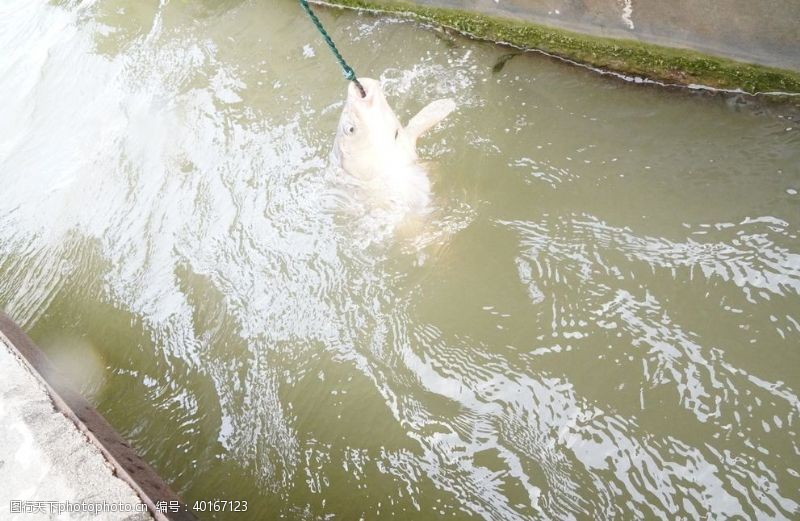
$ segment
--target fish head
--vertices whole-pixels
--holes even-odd
[[[414,142],[410,139],[398,118],[387,102],[379,81],[367,78],[358,79],[366,92],[364,97],[354,82],[349,83],[346,101],[339,123],[334,144],[334,153],[345,171],[359,178],[370,178],[380,174],[383,170],[413,163],[417,158]]]

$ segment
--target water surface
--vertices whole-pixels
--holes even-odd
[[[533,54],[504,59],[510,50],[441,33],[408,22],[332,9],[319,14],[358,72],[382,79],[390,102],[403,120],[437,97],[453,96],[460,109],[420,142],[422,156],[431,160],[435,207],[426,220],[397,233],[368,213],[339,211],[347,196],[328,157],[346,85],[318,35],[294,1],[51,2],[10,0],[0,10],[0,305],[31,333],[109,420],[189,503],[209,499],[248,500],[248,514],[205,514],[204,519],[567,519],[796,518],[800,513],[800,450],[797,433],[800,378],[800,127],[790,106],[630,85]]]

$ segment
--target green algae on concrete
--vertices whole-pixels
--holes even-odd
[[[633,40],[615,39],[591,36],[531,23],[502,18],[471,12],[444,8],[423,6],[396,0],[328,0],[318,3],[410,16],[446,28],[453,29],[470,37],[494,41],[528,50],[537,50],[593,67],[630,76],[637,76],[660,82],[684,85],[700,85],[718,89],[739,90],[752,94],[763,93],[800,93],[800,73],[717,57],[685,49],[665,47]]]

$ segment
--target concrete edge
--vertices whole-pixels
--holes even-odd
[[[0,310],[0,336],[5,339],[9,347],[27,366],[40,381],[48,392],[55,409],[63,414],[98,448],[114,470],[115,474],[133,489],[147,506],[153,518],[158,521],[198,521],[193,513],[150,465],[145,462],[113,428],[98,411],[79,394],[72,389],[45,355],[10,317]],[[159,512],[155,504],[161,501],[178,501],[180,505],[179,512]]]
[[[418,5],[411,0],[309,0],[314,4],[325,7],[353,9],[374,14],[390,14],[454,31],[468,38],[491,42],[525,51],[535,51],[571,64],[581,66],[631,82],[753,96],[768,96],[778,100],[789,100],[800,95],[800,72],[740,61],[685,48],[661,45],[638,40],[596,36],[533,22],[507,18],[468,10]]]

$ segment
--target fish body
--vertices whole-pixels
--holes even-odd
[[[360,81],[366,93],[363,97],[355,85],[350,83],[344,108],[338,125],[333,152],[342,169],[356,181],[377,204],[402,211],[424,211],[430,203],[430,182],[425,168],[420,164],[416,149],[416,142],[421,135],[439,122],[455,109],[455,103],[449,99],[437,100],[426,106],[404,126],[389,105],[378,81],[362,77]]]

